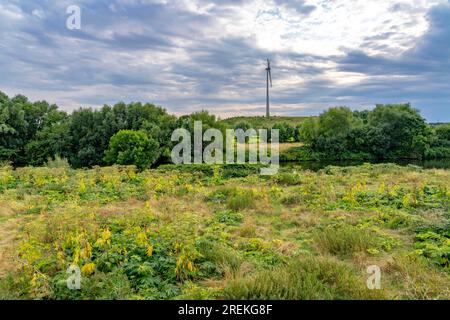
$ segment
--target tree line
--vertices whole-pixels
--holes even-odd
[[[395,104],[393,105],[377,105],[373,110],[353,111],[345,107],[331,108],[316,118],[310,118],[304,121],[299,129],[300,140],[306,143],[305,150],[315,154],[315,158],[350,159],[354,158],[383,160],[396,159],[425,159],[450,158],[450,124],[432,126],[428,124],[417,109],[412,108],[410,104]]]
[[[139,163],[139,165],[148,166],[167,157],[169,153],[171,133],[177,125],[177,117],[168,114],[163,108],[151,104],[133,103],[128,104],[118,103],[113,106],[105,105],[101,109],[81,108],[70,114],[60,110],[56,105],[51,105],[44,101],[36,102],[31,102],[25,97],[21,95],[10,98],[0,91],[0,161],[8,161],[17,166],[23,166],[27,165],[38,166],[43,164],[49,159],[58,156],[67,159],[71,166],[78,168],[112,164],[117,162],[127,164],[141,158],[150,157],[150,163]]]
[[[59,109],[56,105],[44,101],[30,102],[23,94],[10,98],[0,90],[0,162],[9,162],[16,166],[39,166],[56,157],[65,158],[73,168],[78,168],[116,164],[134,164],[140,168],[145,168],[169,161],[172,146],[171,135],[175,128],[185,128],[193,132],[194,121],[202,121],[204,130],[216,128],[224,132],[227,126],[213,115],[203,111],[179,117],[168,114],[164,108],[147,103],[143,104],[139,102],[126,104],[121,102],[112,106],[106,105],[97,110],[90,108],[81,108],[69,114]],[[296,125],[291,125],[283,122],[274,124],[272,128],[280,130],[280,142],[305,142],[302,153],[313,153],[322,158],[340,159],[355,154],[371,157],[387,159],[394,158],[431,158],[450,157],[450,125],[430,126],[411,105],[380,105],[371,111],[354,112],[344,107],[330,109],[317,117],[309,118]],[[251,125],[245,121],[236,125],[235,129],[250,129]]]

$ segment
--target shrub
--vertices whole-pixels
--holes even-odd
[[[287,185],[297,185],[301,183],[301,178],[300,174],[296,173],[291,173],[283,172],[285,173],[280,173],[280,174],[276,176],[276,179],[277,183]]]
[[[450,229],[439,233],[431,231],[420,233],[416,236],[415,248],[416,248],[418,253],[429,259],[434,263],[439,266],[450,270]]]
[[[240,213],[238,213],[231,211],[224,211],[216,214],[217,220],[222,223],[229,225],[236,225],[240,224],[243,220],[244,216]]]
[[[140,169],[146,168],[153,164],[159,158],[159,144],[153,139],[148,137],[145,132],[128,130],[120,131],[112,137],[109,143],[109,148],[106,153],[105,157],[105,161],[110,164],[131,165],[135,165]]]

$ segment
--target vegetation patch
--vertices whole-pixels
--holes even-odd
[[[449,299],[448,242],[450,174],[448,170],[426,170],[415,166],[403,167],[387,164],[346,167],[328,167],[317,172],[305,171],[298,167],[280,169],[281,180],[250,174],[244,177],[223,176],[224,167],[214,166],[196,170],[176,166],[151,170],[139,170],[134,166],[96,167],[92,169],[73,169],[65,164],[57,165],[53,163],[51,168],[0,166],[0,229],[3,236],[0,240],[1,267],[0,278],[0,299],[241,299],[245,298],[266,299]],[[367,268],[371,265],[379,265],[382,271],[382,291],[371,291],[366,288]],[[68,267],[78,267],[81,273],[81,290],[71,290],[67,287]]]
[[[382,292],[372,292],[365,287],[358,278],[353,271],[344,264],[331,258],[325,257],[302,256],[289,261],[286,265],[275,268],[271,270],[265,270],[246,276],[232,280],[227,286],[224,291],[225,298],[236,300],[305,300],[324,299],[331,300],[336,299],[340,300],[345,299],[366,299],[383,298]]]

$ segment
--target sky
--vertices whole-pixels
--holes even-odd
[[[68,111],[84,107],[100,107],[104,104],[138,101],[155,103],[166,108],[170,113],[181,115],[204,109],[222,117],[265,114],[265,59],[270,58],[272,66],[271,110],[273,115],[288,116],[316,115],[332,106],[347,106],[356,110],[374,107],[378,103],[411,103],[429,122],[450,122],[450,0],[218,0],[214,1],[198,0],[0,0],[0,90],[11,96],[22,93],[32,100],[46,100]],[[67,8],[74,5],[81,9],[80,29],[69,29]]]

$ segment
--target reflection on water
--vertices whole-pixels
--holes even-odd
[[[375,164],[380,163],[394,163],[402,166],[413,165],[419,166],[425,169],[450,169],[450,159],[441,159],[439,160],[407,160],[385,161],[351,161],[353,160],[345,161],[309,161],[293,162],[289,162],[279,163],[283,167],[300,167],[305,170],[309,170],[316,171],[324,168],[328,166],[338,166],[342,167],[349,166],[356,166],[361,165],[365,163],[371,163]]]

